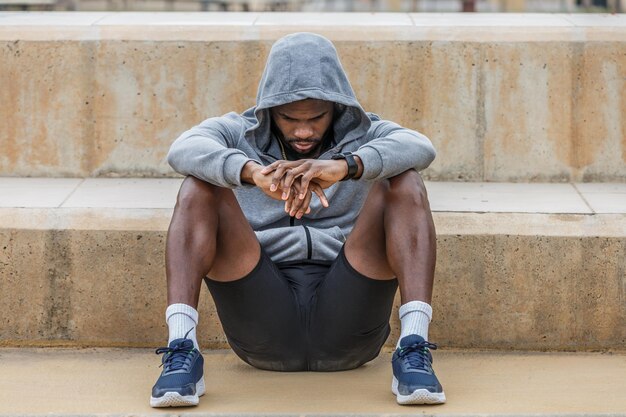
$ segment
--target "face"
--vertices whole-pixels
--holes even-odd
[[[281,141],[302,158],[314,158],[318,157],[321,151],[322,143],[325,133],[332,124],[334,104],[332,102],[314,99],[308,99],[300,101],[294,102],[272,108],[271,113],[272,118],[276,126],[282,135]]]

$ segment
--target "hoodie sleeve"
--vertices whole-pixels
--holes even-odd
[[[410,169],[421,171],[429,166],[436,156],[436,151],[428,138],[419,132],[402,127],[395,123],[388,121],[382,121],[372,124],[372,138],[353,153],[362,160],[364,168],[362,178],[368,180],[378,180],[392,177]]]
[[[237,148],[238,141],[242,134],[243,126],[235,121],[230,119],[227,116],[207,119],[199,125],[185,132],[172,144],[167,157],[168,162],[175,171],[183,175],[191,175],[210,183],[221,187],[230,188],[241,186],[241,171],[247,162],[253,160],[243,151]]]

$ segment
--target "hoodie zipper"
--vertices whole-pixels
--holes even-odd
[[[303,225],[304,229],[305,229],[307,244],[307,260],[310,260],[312,257],[312,241],[309,229],[307,226]]]

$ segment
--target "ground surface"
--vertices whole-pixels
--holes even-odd
[[[243,363],[229,351],[205,351],[207,392],[197,408],[152,410],[148,405],[150,389],[159,373],[159,357],[150,351],[141,349],[49,349],[0,349],[0,415],[78,415],[109,414],[142,416],[168,413],[219,414],[238,415],[243,413],[305,415],[379,414],[494,415],[613,415],[626,416],[626,354],[598,353],[573,354],[567,353],[510,353],[443,351],[435,351],[435,368],[444,386],[448,399],[448,404],[438,406],[404,407],[396,405],[395,398],[390,392],[390,353],[384,353],[370,364],[353,371],[334,373],[276,373],[257,370]]]

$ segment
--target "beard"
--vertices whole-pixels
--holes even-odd
[[[284,140],[288,146],[289,150],[294,153],[300,158],[304,158],[305,159],[318,156],[323,140],[322,138],[311,138],[307,139],[289,138],[285,138]],[[304,150],[296,148],[296,144],[309,145],[313,145],[308,149]]]

